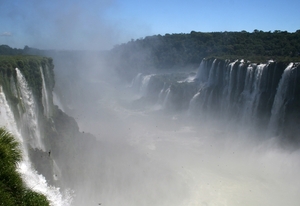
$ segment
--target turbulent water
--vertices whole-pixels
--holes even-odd
[[[128,87],[114,85],[104,79],[94,80],[93,87],[97,88],[98,98],[89,107],[72,109],[82,131],[88,131],[95,135],[101,143],[103,147],[97,151],[97,164],[89,179],[77,187],[77,197],[74,201],[76,205],[93,205],[97,204],[115,206],[119,205],[130,206],[150,205],[199,206],[236,206],[240,205],[251,206],[261,205],[272,206],[290,205],[294,206],[299,205],[300,180],[299,176],[300,162],[299,150],[283,148],[275,137],[266,138],[264,133],[253,132],[243,124],[239,124],[235,122],[211,119],[202,113],[195,112],[192,107],[199,108],[199,100],[201,96],[212,102],[213,95],[211,91],[203,89],[191,96],[187,107],[192,108],[180,112],[167,109],[176,97],[174,86],[163,84],[157,91],[157,99],[148,103],[145,99],[151,83],[151,79],[156,74],[148,75],[139,74]],[[255,72],[251,72],[251,65],[245,69],[245,76],[253,82],[254,87],[250,90],[244,89],[244,97],[249,99],[243,108],[244,113],[240,114],[246,122],[251,121],[245,117],[257,111],[255,99],[259,98],[258,88],[261,84],[258,80],[266,65],[257,66]],[[230,75],[237,75],[233,71],[235,63],[231,63],[228,68],[228,87],[224,89],[223,95],[224,99],[220,107],[227,109],[231,106],[229,96],[233,97],[236,90],[237,82],[230,82]],[[214,79],[209,72],[200,69],[201,74],[196,74],[195,80],[206,74],[210,86],[214,84]],[[276,106],[281,103],[275,99],[273,114],[277,111]],[[190,82],[188,75],[186,81],[182,79],[179,83]],[[203,118],[196,116],[203,114]]]

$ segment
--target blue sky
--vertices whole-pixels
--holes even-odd
[[[96,50],[109,49],[117,44],[124,43],[130,40],[156,34],[177,33],[188,33],[193,30],[202,32],[221,31],[239,31],[244,30],[251,32],[255,29],[266,31],[279,30],[293,32],[300,29],[300,0],[251,0],[246,1],[228,0],[208,0],[204,1],[196,0],[167,0],[139,0],[84,0],[0,0],[0,44],[7,44],[12,47],[22,48],[26,45],[42,49],[89,49]]]

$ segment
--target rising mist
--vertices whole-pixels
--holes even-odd
[[[283,148],[276,138],[266,138],[264,133],[250,131],[251,127],[212,118],[192,115],[187,111],[165,110],[162,104],[149,101],[144,95],[140,85],[135,89],[132,83],[123,81],[101,58],[103,54],[96,53],[81,54],[73,54],[67,57],[60,54],[54,57],[56,84],[54,92],[60,99],[66,113],[74,117],[78,123],[81,132],[90,133],[95,136],[99,144],[95,144],[86,149],[86,155],[89,160],[77,166],[78,158],[69,169],[74,170],[79,174],[75,179],[70,180],[75,193],[73,201],[74,205],[154,205],[247,205],[298,205],[299,180],[297,172],[299,168],[299,150]],[[187,76],[198,71],[188,71]]]
[[[98,2],[90,1],[84,6],[80,1],[56,1],[52,6],[36,0],[25,2],[29,4],[28,10],[13,3],[1,11],[0,17],[9,18],[14,26],[11,31],[5,31],[2,36],[10,46],[17,47],[29,46],[44,49],[61,49],[61,51],[47,51],[42,54],[53,58],[55,76],[54,103],[70,117],[72,126],[79,129],[81,136],[76,138],[71,131],[65,131],[70,137],[67,142],[59,142],[66,147],[54,156],[56,148],[46,151],[47,159],[50,154],[56,159],[53,182],[63,190],[74,190],[72,205],[76,206],[89,205],[118,206],[147,206],[151,205],[166,206],[236,206],[240,205],[251,206],[261,205],[280,206],[284,205],[298,206],[300,201],[299,150],[288,146],[283,147],[275,136],[266,137],[264,132],[232,120],[231,116],[222,120],[190,110],[178,110],[174,107],[169,107],[171,91],[167,86],[157,84],[157,91],[162,90],[159,102],[147,97],[147,79],[160,73],[159,79],[169,79],[170,71],[158,71],[151,59],[147,59],[150,50],[141,48],[138,52],[133,51],[135,57],[138,61],[129,66],[122,63],[118,58],[112,59],[108,52],[94,52],[99,50],[110,49],[113,45],[127,41],[134,36],[143,36],[151,30],[147,25],[138,26],[134,20],[107,20],[110,9],[116,8],[117,1],[111,0]],[[184,74],[178,72],[183,70],[179,65],[176,71],[177,81],[193,81],[197,72],[197,68],[193,65],[184,69]],[[192,103],[190,94],[184,93],[191,99],[186,99],[185,107],[189,107]],[[145,60],[150,60],[147,70],[141,68]],[[141,81],[137,84],[131,83],[140,73]],[[94,5],[89,11],[87,5]],[[68,119],[62,111],[61,116]],[[7,4],[0,2],[1,6]]]

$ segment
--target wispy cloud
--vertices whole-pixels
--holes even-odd
[[[10,32],[4,32],[0,34],[0,36],[12,36],[12,33]]]

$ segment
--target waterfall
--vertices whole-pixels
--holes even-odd
[[[147,94],[148,89],[148,85],[150,80],[153,75],[153,74],[149,75],[145,75],[142,80],[142,85],[141,83],[140,91],[142,96],[146,96]]]
[[[19,161],[18,167],[18,171],[21,175],[28,188],[32,189],[36,192],[41,193],[45,195],[49,201],[51,206],[66,206],[70,205],[72,200],[71,195],[67,194],[64,198],[61,194],[59,188],[52,187],[48,185],[44,177],[36,172],[32,167],[28,154],[26,145],[26,141],[21,135],[18,128],[11,109],[7,101],[4,93],[1,86],[0,89],[0,125],[6,128],[10,132],[11,132],[20,144],[20,149],[22,152],[22,159],[20,163]]]
[[[254,75],[256,68],[257,65],[256,64],[252,64],[247,66],[246,76],[244,90],[241,95],[241,97],[243,104],[242,119],[243,123],[247,123],[249,119],[249,115],[250,117],[252,115],[253,101],[253,94],[255,94],[258,92],[252,92],[253,90],[253,81],[255,81]]]
[[[209,73],[209,71],[207,67],[208,67],[207,65],[207,61],[204,59],[203,59],[200,64],[196,75],[195,78],[195,80],[197,80],[201,82],[206,81],[208,77]]]
[[[257,114],[261,96],[262,94],[263,75],[263,71],[267,69],[269,65],[263,64],[259,64],[261,65],[250,65],[247,67],[247,71],[245,85],[244,90],[242,93],[243,104],[242,119],[244,123],[248,123],[250,121],[255,120]]]
[[[171,90],[170,87],[166,90],[166,95],[164,100],[163,103],[163,109],[166,109],[169,102]]]
[[[132,88],[139,89],[141,84],[142,78],[142,73],[138,73],[138,75],[132,80],[131,85]]]
[[[236,87],[236,73],[235,64],[238,62],[237,61],[230,63],[228,67],[228,72],[229,70],[228,77],[228,86],[223,94],[224,94],[223,103],[224,107],[223,107],[225,112],[226,111],[231,108],[233,98]]]
[[[8,131],[15,135],[15,137],[21,144],[24,147],[25,145],[25,144],[17,128],[17,125],[12,112],[6,99],[5,95],[3,91],[2,86],[0,86],[0,106],[1,104],[0,110],[0,114],[1,116],[0,121],[0,125],[1,127],[5,127]],[[22,151],[24,153],[26,158],[28,155],[25,149],[23,148]]]
[[[32,92],[29,88],[25,79],[18,68],[16,68],[17,78],[21,95],[22,101],[25,111],[23,115],[23,119],[22,124],[23,124],[23,128],[22,128],[25,133],[28,133],[28,141],[32,148],[37,148],[41,150],[45,151],[45,147],[40,132],[37,113],[37,106]]]
[[[53,93],[53,103],[59,107],[64,113],[64,110],[65,112],[64,107],[60,99],[56,93],[54,91]]]
[[[50,116],[50,107],[48,94],[47,90],[48,92],[47,88],[44,75],[43,69],[40,65],[40,69],[42,80],[42,101],[44,109],[44,114],[48,119]]]
[[[209,74],[207,82],[207,86],[213,86],[216,82],[214,81],[218,80],[216,78],[216,74],[217,70],[216,72],[217,69],[215,65],[216,63],[216,59],[215,59],[212,64]]]
[[[158,97],[155,107],[157,110],[164,109],[164,104],[168,91],[167,91],[169,87],[167,83],[164,83],[164,84],[158,95]]]
[[[263,71],[268,68],[267,67],[266,64],[262,64],[258,65],[256,70],[255,73],[254,78],[255,76],[253,88],[252,106],[253,110],[252,115],[256,115],[257,113],[258,108],[260,100],[261,93],[263,88],[265,87],[261,86],[265,83],[263,77]]]
[[[166,83],[164,83],[164,85],[162,89],[161,89],[159,94],[158,97],[158,103],[157,101],[158,104],[163,103],[165,97],[164,93],[166,92]]]
[[[201,93],[199,92],[195,94],[190,101],[189,104],[188,114],[191,115],[192,115],[196,112],[196,108],[198,108],[197,105],[197,101],[200,96]]]
[[[252,63],[248,61],[238,60],[203,59],[198,68],[197,73],[192,83],[185,77],[174,74],[156,74],[146,75],[138,74],[132,84],[135,85],[139,83],[140,94],[165,109],[170,109],[177,112],[186,110],[189,115],[197,115],[205,119],[212,119],[225,120],[227,124],[238,124],[251,130],[256,129],[262,131],[272,131],[272,135],[289,130],[290,127],[297,127],[298,116],[292,112],[298,109],[300,98],[297,96],[300,90],[299,83],[300,76],[298,70],[299,66],[298,62],[287,66],[285,63],[270,61],[263,63]],[[296,134],[289,134],[293,138],[298,138]]]
[[[273,104],[271,112],[271,116],[270,121],[268,127],[269,133],[272,135],[276,135],[279,130],[280,123],[283,123],[280,121],[284,121],[285,105],[286,107],[287,99],[287,91],[288,89],[291,72],[293,69],[293,63],[290,63],[284,71],[284,72],[278,86],[275,98]]]

